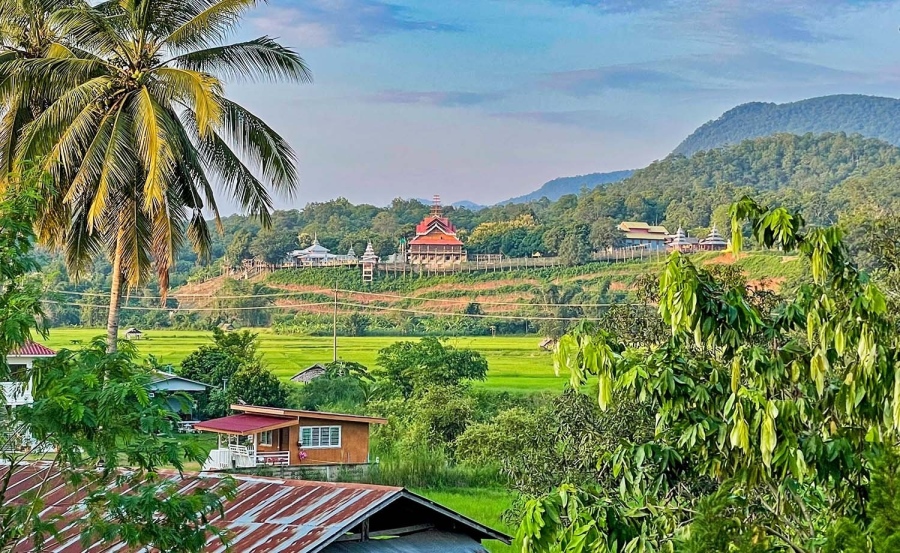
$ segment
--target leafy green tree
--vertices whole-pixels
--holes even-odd
[[[211,533],[227,540],[210,522],[222,511],[222,499],[232,497],[234,486],[229,480],[185,494],[175,494],[170,486],[155,481],[154,472],[163,465],[182,470],[186,461],[202,462],[205,452],[195,443],[179,441],[174,435],[174,416],[160,398],[151,398],[147,390],[152,377],[138,362],[131,344],[115,354],[107,355],[104,342],[99,340],[77,352],[64,350],[55,357],[40,362],[20,376],[31,385],[32,404],[12,407],[5,400],[0,415],[4,429],[0,442],[0,551],[18,550],[28,544],[38,548],[61,531],[57,518],[45,512],[44,500],[50,492],[45,479],[26,493],[12,494],[11,475],[42,459],[48,463],[48,471],[57,472],[68,486],[87,488],[86,509],[74,528],[85,545],[122,539],[130,548],[146,547],[173,551],[200,552]],[[10,381],[10,369],[5,361],[7,354],[31,338],[32,332],[45,333],[39,286],[30,274],[40,269],[32,255],[33,222],[42,201],[40,173],[32,171],[9,178],[0,206],[0,334],[0,381]],[[130,471],[117,471],[126,463]]]
[[[217,182],[245,210],[269,224],[272,201],[264,181],[280,191],[293,192],[297,186],[296,163],[290,146],[260,119],[224,95],[223,79],[308,81],[311,77],[303,60],[293,51],[266,37],[225,45],[221,44],[255,2],[147,0],[136,2],[78,3],[55,12],[51,22],[59,38],[38,58],[2,59],[0,74],[13,75],[18,94],[27,97],[36,93],[47,105],[19,135],[15,168],[28,160],[39,159],[57,183],[39,223],[40,238],[52,246],[64,247],[73,274],[80,273],[102,251],[113,261],[107,340],[111,351],[115,351],[122,286],[134,289],[146,282],[154,269],[164,295],[177,250],[186,239],[205,257],[211,243],[203,208],[218,216],[211,180]]]
[[[225,250],[224,257],[225,261],[231,266],[239,266],[244,259],[249,259],[251,255],[250,249],[253,238],[250,233],[244,230],[239,230],[232,238]]]
[[[272,228],[261,230],[251,241],[248,251],[253,257],[266,261],[264,262],[275,264],[283,262],[288,252],[296,249],[296,240],[290,233],[286,232],[283,229]]]
[[[659,313],[671,332],[668,340],[653,348],[629,347],[607,332],[585,322],[559,341],[557,365],[569,371],[573,385],[582,385],[591,375],[597,379],[599,405],[605,409],[626,397],[657,408],[655,433],[651,439],[624,443],[604,461],[619,481],[618,491],[565,489],[530,503],[517,536],[527,552],[561,547],[571,551],[665,551],[688,541],[699,504],[702,516],[721,521],[715,510],[723,507],[748,524],[731,534],[728,549],[765,542],[771,550],[813,551],[819,548],[829,528],[839,519],[855,520],[867,517],[867,487],[873,476],[869,457],[894,445],[900,422],[900,399],[897,395],[898,333],[882,292],[850,260],[839,229],[806,227],[802,218],[783,208],[767,209],[746,198],[733,206],[732,241],[740,251],[742,221],[747,220],[753,240],[766,247],[798,252],[809,261],[810,279],[788,300],[769,310],[754,304],[746,287],[729,285],[677,253],[670,256],[660,280]],[[565,509],[565,520],[542,515],[552,509]],[[709,498],[720,490],[725,503]]]
[[[560,242],[558,253],[561,263],[567,266],[573,266],[585,264],[591,260],[591,246],[588,236],[589,230],[587,226],[583,225],[578,225],[567,232],[565,238]]]
[[[287,407],[288,400],[286,387],[274,374],[259,362],[242,366],[234,375],[233,379],[229,383],[227,397],[230,403],[238,403],[243,402],[252,405],[258,405],[272,407]]]
[[[377,358],[378,369],[376,374],[397,388],[404,397],[409,397],[415,393],[420,393],[432,386],[454,386],[474,380],[485,380],[488,366],[485,358],[477,351],[445,345],[441,340],[433,337],[426,337],[417,342],[401,341],[379,351]]]

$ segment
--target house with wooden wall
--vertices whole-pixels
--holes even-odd
[[[195,430],[219,434],[219,446],[210,452],[209,458],[204,465],[204,470],[223,470],[233,468],[246,468],[264,465],[291,466],[301,465],[360,464],[369,463],[369,437],[371,424],[385,424],[387,419],[345,414],[244,405],[232,405],[230,409],[239,412],[235,415],[204,421],[193,426]]]

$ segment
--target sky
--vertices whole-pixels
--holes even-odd
[[[227,93],[268,122],[289,141],[298,154],[301,188],[294,198],[277,198],[278,208],[294,208],[342,196],[355,203],[387,204],[395,197],[429,198],[438,193],[446,203],[463,200],[489,204],[534,190],[555,177],[642,167],[669,154],[692,130],[734,106],[749,101],[784,102],[834,93],[857,93],[896,97],[900,94],[900,0],[271,0],[249,14],[236,39],[268,35],[299,51],[313,72],[313,84],[228,83]]]

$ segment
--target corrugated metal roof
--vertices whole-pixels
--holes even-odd
[[[265,415],[247,414],[238,414],[205,421],[195,424],[194,428],[198,430],[236,434],[252,433],[283,426],[289,426],[297,423],[297,419]]]
[[[8,355],[12,357],[52,357],[56,355],[55,351],[41,344],[34,342],[27,342],[19,347],[13,349]]]
[[[225,503],[225,519],[215,519],[212,523],[228,532],[231,550],[237,552],[253,552],[312,553],[323,549],[367,518],[401,498],[411,499],[436,516],[450,517],[466,527],[464,533],[475,539],[499,539],[508,542],[508,537],[407,492],[401,488],[358,484],[314,482],[233,475],[237,483],[236,498]],[[80,544],[78,522],[82,517],[82,501],[87,494],[84,488],[70,489],[56,471],[48,475],[50,464],[35,464],[18,469],[12,476],[8,496],[16,498],[43,485],[44,509],[39,515],[43,521],[59,514],[63,519],[58,526],[61,536],[56,540],[49,540],[44,550],[48,553],[118,550],[122,545],[110,544],[94,545],[85,550]],[[222,475],[187,475],[183,478],[171,471],[160,471],[160,477],[177,483],[182,493],[218,482]],[[210,538],[205,551],[220,553],[226,550],[217,539]],[[31,551],[30,543],[20,543],[12,550],[16,553]],[[0,477],[8,470],[0,466]]]

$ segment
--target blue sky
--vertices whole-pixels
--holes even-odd
[[[279,200],[279,207],[302,207],[305,203],[343,196],[355,202],[385,204],[395,197],[429,197],[437,192],[447,201],[467,199],[487,204],[528,192],[554,177],[640,167],[665,156],[692,130],[737,104],[749,101],[786,102],[824,94],[857,93],[900,97],[900,1],[872,0],[341,0],[272,0],[250,14],[241,36],[268,34],[297,49],[309,63],[316,81],[311,85],[232,84],[227,91],[285,135],[299,153],[302,188],[297,198]]]

